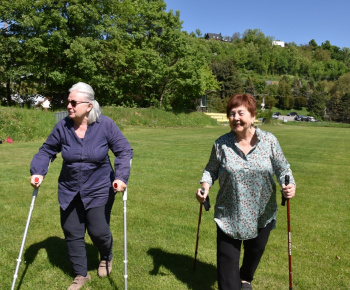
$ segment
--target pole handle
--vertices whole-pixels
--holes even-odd
[[[210,207],[211,207],[210,202],[209,195],[207,195],[206,199],[203,203],[204,207],[206,211],[209,211]],[[205,192],[205,190],[202,186],[201,191],[202,196]]]
[[[289,175],[285,175],[285,185],[288,185],[290,181],[290,179]],[[281,205],[284,206],[285,206],[286,199],[283,194],[282,192],[282,201]]]

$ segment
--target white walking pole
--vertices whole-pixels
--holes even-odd
[[[26,225],[22,241],[21,247],[17,261],[17,263],[13,281],[12,285],[11,290],[14,290],[15,285],[18,274],[18,272],[20,264],[23,251],[28,230],[30,222],[33,209],[34,208],[35,200],[37,196],[38,192],[38,188],[35,188],[33,192],[32,199]],[[35,177],[35,182],[39,182],[39,178]]]
[[[124,274],[125,286],[125,290],[127,290],[127,280],[128,276],[127,271],[127,262],[128,264],[127,255],[127,188],[126,188],[123,193],[123,211],[124,229],[124,258],[123,263],[124,261]],[[113,185],[115,189],[118,187],[117,183],[114,183]],[[130,165],[131,167],[132,160],[130,160]]]
[[[127,280],[128,276],[127,271],[127,261],[128,263],[127,256],[127,224],[126,217],[127,209],[127,187],[124,191],[123,196],[123,203],[124,221],[124,272],[125,286],[125,290],[127,289]]]

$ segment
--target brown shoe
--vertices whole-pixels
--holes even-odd
[[[73,282],[68,288],[67,290],[76,290],[81,288],[86,282],[91,280],[91,277],[88,273],[86,277],[79,275],[76,276]]]
[[[106,260],[101,260],[99,265],[98,272],[98,276],[101,277],[105,277],[109,275],[111,273],[112,269],[112,260],[107,262]]]

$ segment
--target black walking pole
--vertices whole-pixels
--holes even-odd
[[[197,232],[197,236],[196,243],[195,251],[194,264],[193,269],[195,272],[198,249],[198,245],[200,232],[201,219],[202,213],[202,208],[204,204],[204,206],[206,211],[209,211],[210,207],[211,207],[210,204],[209,196],[207,194],[206,200],[202,203],[200,205],[199,216]],[[206,189],[202,188],[201,191],[202,194],[204,194]]]
[[[287,219],[288,237],[288,248],[289,266],[289,289],[292,290],[292,264],[291,237],[290,218],[290,206],[289,199],[287,199],[284,196],[282,192],[282,206],[285,206],[285,201],[287,200]],[[289,177],[287,174],[285,177],[285,185],[288,185],[289,183]]]

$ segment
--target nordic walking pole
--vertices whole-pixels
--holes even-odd
[[[285,201],[287,200],[287,217],[288,235],[288,248],[289,266],[289,289],[292,290],[292,260],[291,237],[290,218],[290,206],[289,199],[286,199],[282,193],[282,206],[285,206]],[[287,174],[285,177],[285,185],[288,185],[289,183],[289,177]]]
[[[127,270],[127,262],[128,264],[127,255],[127,212],[127,189],[126,187],[123,193],[123,206],[124,224],[124,261],[123,259],[124,265],[124,274],[125,286],[125,290],[127,290],[127,281],[128,277]],[[113,186],[116,190],[118,186],[118,184],[117,183],[113,183]],[[132,160],[130,160],[130,165],[131,167]]]
[[[199,217],[197,231],[196,245],[195,250],[194,264],[193,269],[195,272],[196,264],[198,250],[198,246],[200,230],[201,221],[202,211],[203,204],[201,202],[200,204]]]
[[[206,200],[202,203],[200,203],[199,218],[198,222],[197,235],[195,251],[194,265],[193,269],[195,272],[198,249],[198,245],[200,232],[201,219],[202,213],[202,208],[204,204],[204,206],[206,211],[210,211],[209,210],[211,206],[210,205],[209,197],[208,194]],[[201,193],[203,194],[205,193],[205,189],[203,188],[201,188]]]
[[[127,289],[127,277],[128,279],[127,270],[127,231],[126,214],[127,210],[126,206],[127,198],[127,188],[126,188],[123,193],[123,206],[124,224],[124,261],[123,259],[124,265],[124,274],[125,286],[125,290]],[[118,184],[117,183],[113,183],[113,186],[116,190],[118,186]]]
[[[12,285],[11,290],[14,290],[15,285],[18,274],[19,267],[21,262],[21,259],[24,247],[27,234],[30,222],[33,209],[34,208],[35,200],[37,196],[38,192],[38,188],[35,188],[33,192],[32,199],[26,225],[24,233],[20,250],[17,262],[16,268]],[[35,179],[35,183],[37,183],[39,182],[39,178],[37,176]]]

